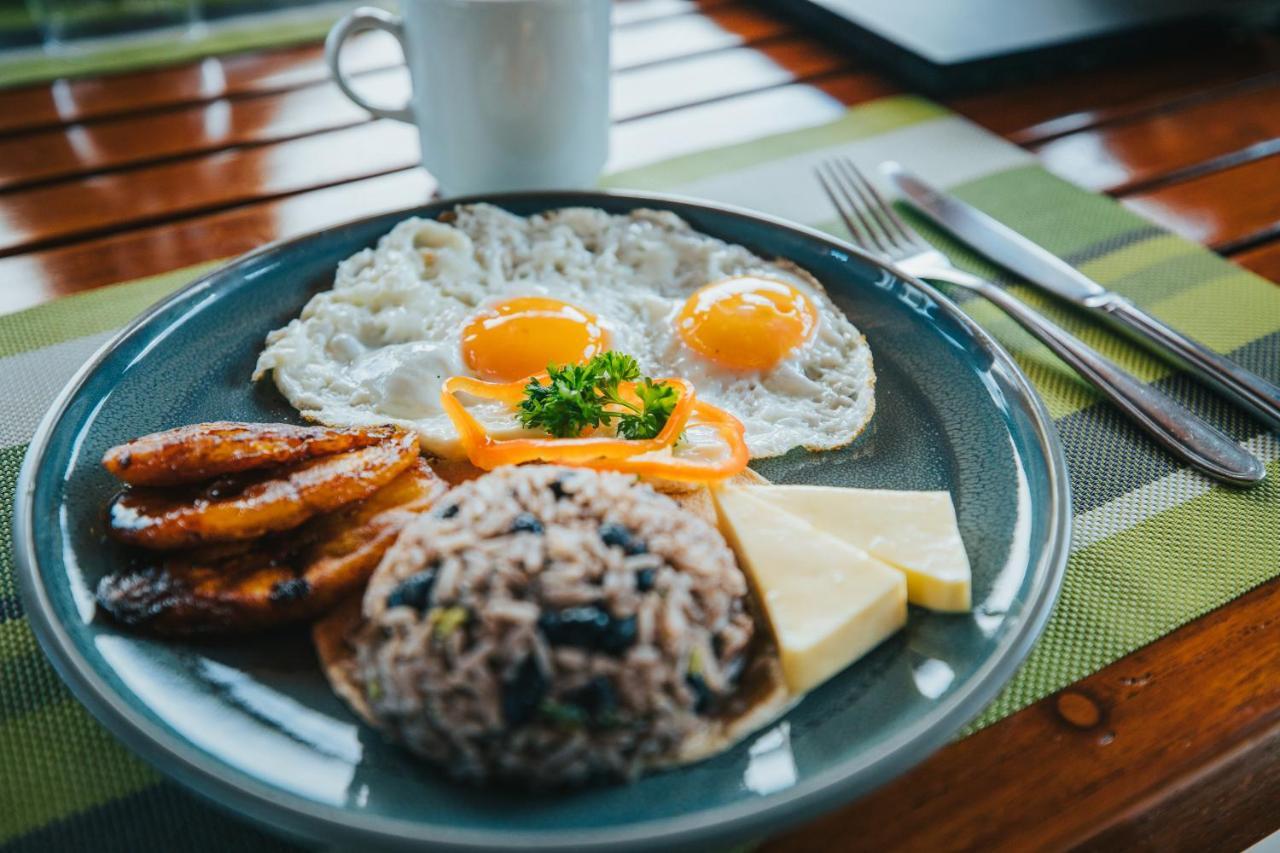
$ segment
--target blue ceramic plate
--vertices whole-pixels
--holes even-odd
[[[76,376],[47,415],[30,446],[20,481],[14,528],[25,608],[45,649],[75,693],[116,735],[169,775],[244,815],[311,838],[354,845],[430,843],[461,848],[609,848],[727,841],[762,835],[841,803],[888,780],[943,744],[987,703],[1013,672],[1044,625],[1060,583],[1068,544],[1069,502],[1063,455],[1044,408],[1010,358],[935,289],[897,276],[879,263],[823,234],[736,210],[665,197],[590,193],[540,193],[486,199],[522,215],[565,205],[597,206],[616,213],[649,206],[672,210],[703,232],[799,263],[817,276],[870,341],[877,374],[877,410],[869,428],[850,448],[826,453],[795,452],[757,465],[772,481],[952,491],[974,571],[975,611],[966,615],[939,615],[912,609],[908,628],[803,700],[783,721],[715,759],[625,785],[548,796],[457,787],[358,723],[326,686],[304,632],[233,642],[162,642],[123,633],[95,614],[91,590],[121,555],[102,535],[102,509],[117,486],[98,463],[106,448],[143,433],[207,420],[298,421],[296,415],[270,384],[251,384],[250,375],[265,334],[294,317],[312,294],[331,286],[335,265],[410,215],[435,216],[453,202],[376,217],[259,250],[193,283],[132,323]]]

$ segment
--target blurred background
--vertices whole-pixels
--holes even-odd
[[[0,0],[0,49],[34,47],[54,52],[98,47],[95,41],[129,36],[162,39],[198,39],[206,36],[221,23],[243,19],[240,23],[292,17],[299,19],[322,17],[331,20],[353,5],[325,0]]]
[[[1240,33],[1280,27],[1280,3],[1275,0],[909,0],[757,0],[757,4],[789,17],[823,39],[854,51],[917,89],[933,94],[952,94],[1136,59],[1150,54],[1200,50],[1209,41],[1238,37]],[[375,5],[394,10],[395,0],[359,3],[328,0],[0,0],[0,47],[9,62],[27,56],[85,54],[146,46],[159,54],[185,42],[184,54],[223,52],[219,41],[238,49],[247,41],[298,42],[321,35],[333,21],[356,5]]]

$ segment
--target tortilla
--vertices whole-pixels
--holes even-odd
[[[355,659],[354,636],[363,622],[361,610],[362,596],[353,595],[312,626],[312,638],[322,670],[332,689],[351,709],[362,720],[375,729],[380,727],[366,698],[364,689],[355,676]]]

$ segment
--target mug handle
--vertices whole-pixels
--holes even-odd
[[[350,36],[369,30],[381,30],[389,33],[397,39],[407,60],[408,52],[403,30],[402,19],[377,7],[361,7],[348,14],[335,24],[328,34],[325,43],[325,58],[335,81],[343,93],[352,101],[375,116],[414,124],[415,120],[410,101],[399,107],[385,107],[369,103],[352,87],[340,67],[340,53],[343,45]]]

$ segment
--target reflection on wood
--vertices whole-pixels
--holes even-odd
[[[0,190],[61,178],[110,170],[235,146],[267,143],[347,127],[370,120],[368,115],[328,83],[259,97],[227,99],[171,110],[131,115],[73,127],[0,138]],[[794,37],[761,44],[759,49],[739,47],[618,73],[614,81],[614,119],[623,120],[770,87],[835,71],[845,64],[832,50],[815,49],[810,42]],[[371,73],[360,78],[360,88],[376,103],[399,103],[408,96],[407,74],[400,68]]]
[[[1128,196],[1122,202],[1135,211],[1188,238],[1222,251],[1228,251],[1276,234],[1280,224],[1280,155],[1273,155],[1236,168],[1215,172],[1203,177]]]
[[[203,102],[225,97],[276,92],[328,81],[329,75],[320,45],[308,45],[280,50],[210,58],[201,62],[107,77],[67,81],[0,92],[0,133],[59,125],[132,112]],[[618,67],[678,57],[777,36],[789,29],[782,22],[754,11],[731,8],[727,1],[697,3],[709,14],[687,14],[690,3],[667,8],[673,19],[664,21],[658,7],[643,15],[640,3],[627,26],[620,27],[615,38],[615,63]],[[400,64],[399,49],[388,35],[374,34],[351,39],[343,53],[344,66],[351,74]]]
[[[182,222],[143,227],[57,249],[0,258],[0,291],[9,312],[47,298],[244,252],[261,243],[314,230],[357,216],[397,209],[422,202],[432,185],[425,174],[416,169],[376,179],[351,183],[278,201],[254,204]],[[791,85],[624,123],[613,129],[611,169],[622,170],[671,157],[712,144],[727,145],[768,134],[815,125],[838,118],[846,106],[893,91],[878,78],[863,74],[840,74],[824,79],[819,86]],[[416,148],[408,154],[410,165],[416,160]]]
[[[1236,92],[1213,100],[1188,103],[1181,108],[1158,112],[1060,137],[1033,148],[1050,170],[1090,189],[1123,194],[1175,172],[1205,166],[1213,161],[1239,154],[1251,160],[1280,140],[1280,74],[1266,84]]]

